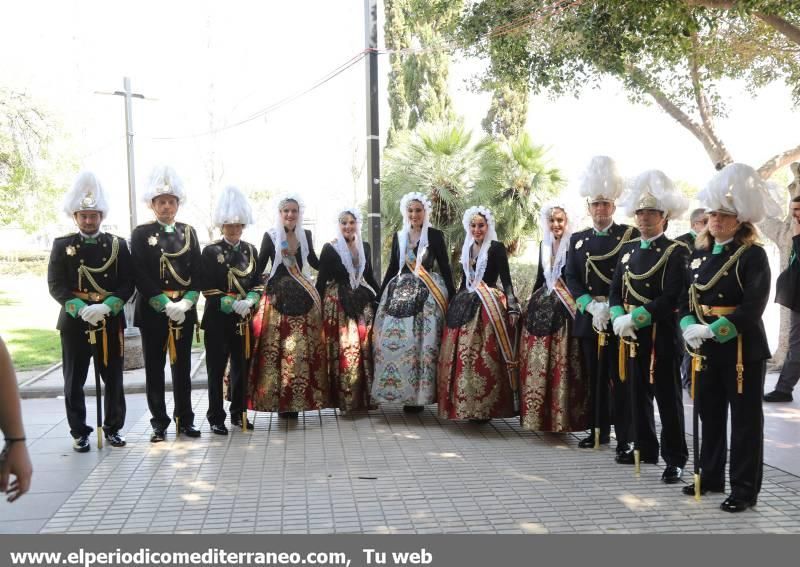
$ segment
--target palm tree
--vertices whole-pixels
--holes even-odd
[[[403,195],[412,191],[419,191],[428,196],[432,205],[432,224],[444,232],[451,249],[452,260],[456,260],[463,241],[462,215],[468,207],[481,200],[479,192],[475,191],[476,183],[488,186],[482,179],[486,172],[498,169],[485,163],[498,155],[490,150],[494,144],[489,137],[473,143],[472,133],[466,130],[461,121],[420,124],[415,130],[400,133],[394,146],[386,150],[384,161],[384,175],[382,181],[381,211],[385,227],[384,252],[388,251],[393,233],[400,229],[403,223],[398,203]]]
[[[493,158],[485,160],[490,169],[485,172],[481,179],[486,186],[476,186],[476,190],[488,196],[488,204],[496,216],[498,238],[505,243],[510,255],[521,253],[522,238],[538,233],[539,227],[539,212],[543,204],[555,195],[562,186],[564,182],[559,169],[550,167],[545,158],[547,150],[544,146],[534,144],[526,132],[507,141],[502,140],[490,150],[497,155]]]

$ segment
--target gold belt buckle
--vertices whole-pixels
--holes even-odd
[[[88,297],[90,301],[98,302],[102,300],[103,299],[101,294],[97,292],[88,292]]]

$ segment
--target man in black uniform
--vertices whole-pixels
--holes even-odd
[[[245,196],[236,187],[228,186],[221,193],[214,215],[214,224],[221,228],[222,238],[206,246],[202,253],[202,270],[204,277],[204,294],[206,302],[201,326],[204,330],[209,402],[207,417],[213,433],[227,436],[222,390],[224,370],[230,359],[231,410],[231,426],[242,427],[245,410],[243,388],[248,369],[246,364],[253,346],[250,342],[250,318],[253,307],[257,304],[264,289],[257,267],[258,251],[254,245],[240,239],[245,225],[253,223],[251,209]],[[248,420],[246,428],[253,429]]]
[[[589,200],[588,209],[592,219],[593,227],[574,233],[571,237],[565,273],[568,288],[576,300],[578,310],[572,332],[580,341],[585,376],[590,388],[590,412],[592,416],[592,428],[599,428],[599,443],[609,444],[611,418],[609,396],[612,380],[614,384],[614,421],[618,452],[628,451],[628,429],[629,417],[624,405],[625,398],[617,383],[617,342],[612,333],[608,303],[608,294],[620,251],[625,242],[639,235],[635,228],[613,222],[613,215],[616,209],[614,202],[622,193],[624,182],[611,158],[598,155],[592,159],[582,179],[580,191]],[[602,366],[598,368],[599,332],[607,342],[603,348]],[[592,448],[596,442],[591,434],[579,442],[580,448]]]
[[[48,281],[50,293],[62,306],[57,325],[61,338],[66,412],[75,452],[87,452],[90,448],[88,437],[93,430],[86,422],[84,389],[91,357],[105,385],[103,431],[111,446],[122,447],[127,443],[120,433],[125,421],[126,409],[123,387],[123,332],[125,325],[123,307],[134,291],[130,252],[126,240],[100,230],[108,205],[101,185],[93,173],[87,171],[79,174],[65,201],[64,211],[75,220],[80,231],[55,239],[48,266]]]
[[[155,221],[138,226],[131,236],[133,262],[138,293],[135,312],[135,322],[141,331],[146,373],[146,392],[153,430],[150,442],[163,442],[170,420],[165,403],[164,380],[165,354],[169,355],[173,385],[174,405],[173,414],[178,432],[191,437],[200,437],[200,431],[194,427],[194,414],[192,409],[190,373],[192,337],[197,318],[195,306],[199,295],[201,272],[201,255],[199,243],[195,230],[189,225],[175,221],[178,207],[186,201],[182,183],[170,166],[159,166],[152,172],[144,199],[156,216]]]
[[[695,399],[702,424],[700,459],[700,488],[693,484],[683,487],[684,494],[724,492],[728,444],[727,427],[730,407],[730,496],[722,502],[721,509],[728,512],[740,512],[756,504],[762,481],[764,421],[762,399],[767,359],[771,356],[762,319],[770,294],[770,268],[766,252],[756,241],[758,233],[754,225],[767,216],[778,216],[780,209],[769,196],[765,184],[756,171],[747,165],[734,162],[718,172],[697,198],[710,209],[708,231],[698,237],[688,270],[690,284],[680,297],[681,325],[684,338],[695,354],[703,358],[703,365],[695,384]]]
[[[699,234],[706,228],[708,221],[708,215],[705,208],[697,208],[692,211],[690,215],[690,230],[687,232],[675,238],[676,241],[682,242],[688,246],[690,253],[694,250],[694,243],[697,236]]]
[[[685,440],[684,416],[675,339],[677,331],[676,308],[679,296],[686,285],[687,245],[670,240],[663,234],[667,219],[677,217],[686,207],[686,201],[676,190],[665,174],[657,170],[642,173],[633,184],[627,202],[628,214],[635,217],[641,236],[623,246],[610,291],[610,309],[615,333],[620,339],[619,373],[624,382],[631,412],[631,427],[635,449],[640,451],[642,461],[654,464],[658,462],[659,442],[654,421],[653,398],[657,401],[661,426],[660,452],[667,465],[661,481],[670,484],[679,482],[688,457],[688,450]],[[634,464],[634,454],[632,450],[616,455],[617,463]]]

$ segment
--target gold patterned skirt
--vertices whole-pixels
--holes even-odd
[[[533,431],[566,432],[585,430],[588,426],[588,386],[582,374],[578,339],[571,336],[572,320],[554,293],[547,295],[543,287],[533,293],[524,323],[520,356],[520,417],[522,426]]]
[[[454,297],[448,309],[447,325],[443,333],[438,369],[438,410],[440,418],[451,419],[482,419],[511,417],[515,415],[513,397],[508,370],[503,360],[492,325],[477,293],[461,290]],[[507,307],[505,294],[498,289],[490,288],[502,309],[503,316],[507,318]]]
[[[332,406],[345,411],[377,408],[371,397],[371,389],[374,375],[373,366],[371,334],[374,317],[373,298],[369,291],[362,287],[356,291],[332,281],[327,287],[323,301],[323,323],[326,341],[328,370]]]
[[[286,315],[278,310],[280,299],[269,293],[263,296],[257,314],[253,319],[254,350],[250,365],[249,382],[249,408],[258,411],[286,412],[315,410],[331,406],[323,332],[322,317],[319,309],[313,304],[305,314]],[[292,281],[283,281],[280,288],[284,290],[292,286]],[[300,289],[296,293],[306,293],[299,284],[295,283]],[[291,278],[288,273],[282,277]],[[282,276],[279,272],[276,277]]]

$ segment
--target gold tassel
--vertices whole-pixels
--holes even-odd
[[[176,341],[180,339],[180,332],[182,328],[178,326],[173,326],[171,319],[169,322],[167,342],[164,349],[169,351],[170,364],[174,365],[177,360]]]

